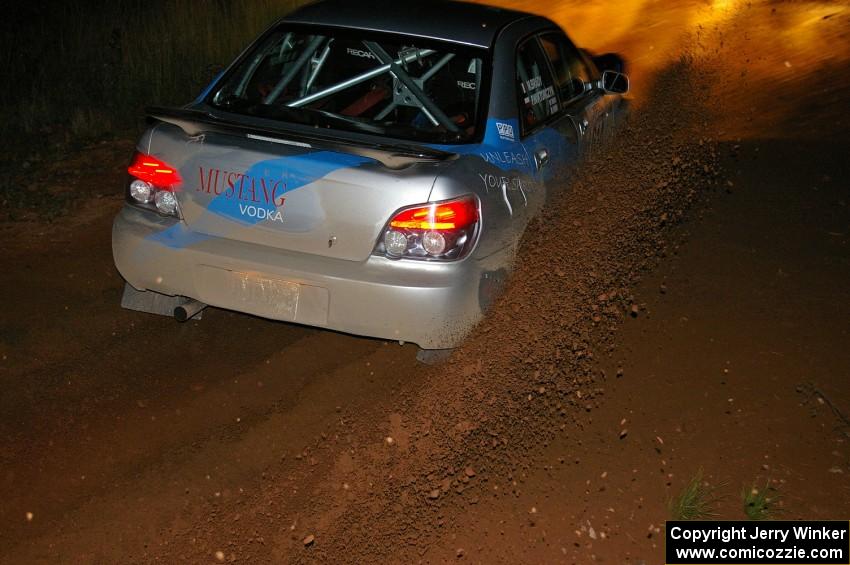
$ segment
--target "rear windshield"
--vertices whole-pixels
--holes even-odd
[[[282,27],[271,32],[228,73],[221,85],[211,93],[208,103],[229,112],[300,124],[381,135],[387,137],[434,143],[462,143],[472,141],[479,134],[483,95],[486,50],[462,47],[449,43],[362,33],[351,35],[350,30],[288,28]]]

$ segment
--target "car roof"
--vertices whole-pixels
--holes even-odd
[[[281,21],[309,24],[387,32],[448,41],[487,48],[493,44],[499,32],[510,23],[532,17],[528,13],[466,2],[437,0],[374,0],[367,2],[352,0],[324,0],[304,6],[287,16]]]

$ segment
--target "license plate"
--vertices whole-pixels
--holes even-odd
[[[268,278],[249,273],[233,272],[229,278],[232,300],[243,310],[281,319],[295,320],[300,292],[300,284],[281,280]]]

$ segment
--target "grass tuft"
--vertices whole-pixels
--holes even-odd
[[[755,483],[750,487],[742,489],[742,496],[743,508],[746,515],[750,520],[772,520],[780,510],[776,506],[780,498],[775,488],[771,487],[769,481],[760,490]]]
[[[671,515],[674,520],[696,520],[713,518],[717,516],[715,509],[720,498],[716,493],[716,489],[703,479],[703,473],[701,468],[691,479],[679,495],[670,501],[669,505]]]

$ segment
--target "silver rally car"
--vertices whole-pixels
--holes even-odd
[[[278,320],[418,344],[424,350],[453,348],[482,316],[511,267],[519,240],[530,218],[552,197],[564,170],[612,132],[626,105],[620,96],[629,89],[619,56],[609,54],[594,59],[574,45],[556,24],[540,16],[461,2],[370,2],[370,9],[346,0],[330,0],[303,7],[272,26],[237,58],[195,101],[182,108],[148,108],[149,128],[140,139],[128,170],[126,204],[113,223],[114,262],[127,283],[122,303],[125,307],[188,319],[209,305]]]

